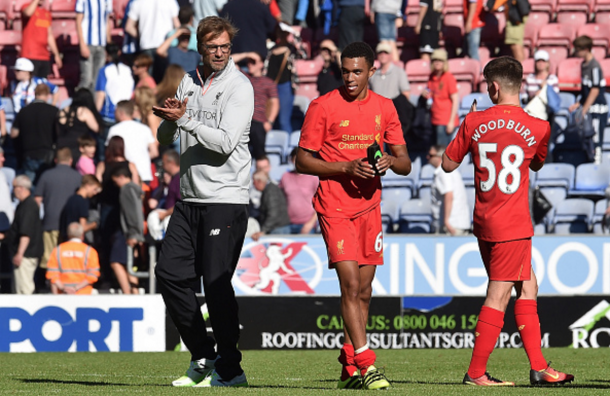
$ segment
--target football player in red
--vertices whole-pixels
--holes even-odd
[[[392,101],[368,90],[368,80],[375,72],[373,51],[367,43],[355,42],[348,45],[341,55],[344,86],[314,100],[309,106],[302,129],[296,161],[297,172],[319,176],[319,188],[313,200],[327,248],[330,267],[336,269],[341,289],[341,313],[344,321],[345,341],[338,360],[343,366],[338,388],[382,389],[391,386],[384,375],[374,366],[376,355],[367,345],[366,326],[376,266],[383,264],[383,236],[380,211],[381,183],[379,174],[391,168],[396,174],[406,175],[411,171],[411,165],[398,116]],[[377,143],[381,148],[387,142],[391,153],[383,152],[376,164],[376,169],[366,160],[368,147]]]
[[[529,170],[538,171],[544,164],[550,132],[549,123],[530,116],[520,107],[519,95],[523,72],[521,64],[511,57],[500,57],[488,63],[484,70],[490,97],[495,106],[480,112],[472,112],[466,116],[455,138],[448,146],[443,157],[442,167],[447,172],[452,172],[458,167],[467,153],[471,153],[475,168],[476,201],[474,215],[474,233],[478,240],[481,256],[489,277],[486,299],[480,313],[475,332],[475,343],[471,362],[463,382],[470,385],[497,386],[513,386],[513,382],[501,381],[490,376],[486,371],[487,362],[493,350],[504,323],[504,314],[514,288],[517,296],[514,310],[516,322],[531,366],[530,383],[539,385],[571,382],[575,376],[557,371],[549,366],[541,351],[541,333],[536,301],[538,288],[536,277],[531,266],[531,240],[533,229],[529,207]]]

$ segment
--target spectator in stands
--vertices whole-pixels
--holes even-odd
[[[181,199],[180,186],[180,157],[178,152],[172,149],[165,151],[162,158],[163,168],[165,173],[171,176],[171,179],[168,185],[168,189],[163,206],[164,211],[159,214],[159,219],[162,221],[168,216],[173,214],[175,203]]]
[[[100,213],[100,225],[101,247],[100,251],[101,257],[102,276],[104,280],[108,279],[109,264],[111,245],[111,238],[120,228],[120,216],[119,197],[120,189],[112,180],[111,176],[113,171],[117,168],[122,167],[129,170],[133,182],[139,184],[140,180],[136,166],[125,158],[125,146],[123,138],[119,136],[113,136],[108,142],[106,149],[105,161],[98,163],[96,171],[96,177],[102,182],[102,190],[99,195]]]
[[[44,84],[39,84],[35,90],[35,100],[20,111],[16,117],[11,130],[11,139],[17,139],[16,144],[20,149],[18,153],[20,166],[20,173],[26,174],[30,180],[36,184],[41,173],[48,167],[52,165],[54,156],[54,146],[56,141],[55,126],[55,122],[58,112],[58,108],[47,103],[50,94],[49,87]]]
[[[143,124],[149,127],[156,141],[157,130],[160,124],[161,120],[160,118],[153,114],[152,107],[157,105],[154,91],[148,87],[138,87],[134,92],[134,97],[136,109],[140,120]]]
[[[546,85],[547,87],[552,89],[559,94],[559,82],[557,76],[551,73],[550,72],[550,58],[548,52],[544,50],[539,50],[534,54],[535,68],[534,73],[529,74],[525,79],[524,88],[525,93],[527,96],[526,101],[528,102],[534,98],[539,93],[541,88]]]
[[[528,15],[521,15],[519,9],[521,8],[517,5],[517,1],[511,1],[506,1],[505,10],[506,8],[505,15],[509,15],[506,19],[505,36],[505,44],[510,46],[514,58],[520,62],[525,60],[524,46],[525,24],[527,23]],[[528,3],[528,11],[529,9],[529,4],[528,0],[519,0],[519,4],[523,2]],[[512,8],[515,8],[511,11],[508,11]]]
[[[262,192],[258,220],[260,227],[260,231],[251,236],[253,240],[257,241],[261,236],[269,234],[291,234],[290,219],[288,213],[286,199],[281,189],[275,184],[270,182],[269,175],[263,171],[256,171],[253,176],[253,184],[257,191]]]
[[[85,88],[93,93],[94,89],[94,85],[100,70],[104,65],[106,60],[105,49],[106,44],[112,41],[110,23],[110,16],[113,11],[113,4],[112,0],[95,1],[81,0],[77,0],[75,8],[76,14],[76,29],[79,43],[80,53],[80,79],[78,87]]]
[[[53,54],[54,61],[58,68],[63,68],[62,60],[52,30],[52,16],[48,9],[50,5],[50,1],[46,0],[33,0],[22,5],[21,10],[23,25],[23,29],[21,51],[21,56],[30,60],[34,66],[32,72],[35,77],[45,78],[52,73],[51,68],[49,48]]]
[[[311,204],[313,197],[317,190],[319,182],[318,177],[299,173],[294,169],[294,165],[298,149],[294,148],[290,155],[291,164],[293,168],[288,172],[284,173],[280,181],[279,186],[286,198],[288,214],[290,219],[290,234],[307,234],[312,233],[315,228],[317,220],[317,215]]]
[[[6,123],[6,115],[5,108],[4,104],[0,102],[0,138],[4,138],[7,134]]]
[[[21,109],[32,102],[35,98],[35,90],[38,85],[43,84],[48,86],[51,94],[53,95],[52,102],[53,106],[57,104],[59,96],[59,89],[45,78],[33,76],[34,64],[29,60],[25,58],[18,58],[14,66],[15,76],[17,83],[12,90],[12,97],[15,114],[19,113]]]
[[[364,27],[366,15],[369,15],[369,0],[337,0],[336,3],[339,9],[339,19],[338,21],[339,37],[338,47],[342,51],[349,43],[363,41],[364,33]]]
[[[176,0],[137,0],[131,5],[124,31],[133,37],[139,39],[139,48],[154,59],[153,73],[152,74],[158,82],[163,72],[162,62],[156,56],[156,49],[163,43],[168,32],[180,26],[178,18],[179,8]]]
[[[603,136],[607,122],[609,109],[604,95],[606,83],[604,78],[602,69],[599,63],[594,57],[592,50],[593,42],[591,38],[587,36],[579,36],[573,42],[576,56],[582,59],[581,72],[582,79],[581,88],[580,101],[570,106],[569,110],[572,112],[581,107],[583,115],[588,114],[592,116],[595,133],[594,139],[595,145],[595,163],[601,163]]]
[[[48,263],[48,268],[46,276],[51,284],[51,290],[53,294],[67,294],[90,295],[93,289],[92,285],[97,281],[100,275],[98,254],[95,249],[83,242],[85,232],[81,224],[74,222],[69,224],[67,231],[67,241],[54,248]]]
[[[123,18],[120,22],[120,28],[124,31],[122,47],[121,47],[124,60],[126,64],[132,65],[134,62],[134,58],[136,54],[140,52],[139,41],[136,37],[131,36],[125,29],[128,20],[128,16],[132,6],[136,0],[128,0],[124,12]]]
[[[95,104],[98,110],[107,124],[115,124],[115,107],[118,102],[122,100],[128,100],[133,96],[134,82],[130,68],[119,61],[121,51],[117,45],[111,43],[106,46],[107,58],[107,64],[101,69],[96,82]]]
[[[187,5],[185,6],[181,6],[178,14],[178,18],[181,28],[187,28],[190,33],[190,40],[188,46],[188,50],[198,52],[197,43],[196,32],[197,30],[194,24],[194,11],[192,6]],[[171,43],[171,47],[175,47],[179,45],[178,39],[174,39]],[[174,29],[168,33],[166,39],[175,34],[178,29]]]
[[[180,65],[184,70],[189,71],[195,70],[201,61],[201,55],[196,51],[190,49],[189,45],[191,38],[191,32],[187,25],[183,25],[165,40],[156,50],[156,54],[163,58],[167,58],[168,63]],[[174,40],[178,40],[178,46],[173,46],[171,45]]]
[[[320,43],[320,54],[324,61],[324,66],[317,79],[317,87],[320,97],[335,89],[341,87],[343,83],[341,67],[340,53],[332,40],[326,39]]]
[[[100,128],[103,122],[102,117],[95,106],[92,94],[87,88],[81,88],[76,91],[69,106],[59,111],[57,122],[57,147],[69,147],[72,152],[73,162],[78,163],[80,156],[80,151],[79,138],[84,135],[89,134],[93,136],[100,132]]]
[[[142,202],[142,191],[139,185],[133,183],[129,170],[123,167],[118,167],[112,173],[112,180],[117,185],[120,190],[119,198],[120,214],[120,223],[121,227],[112,235],[111,262],[111,266],[122,290],[123,294],[138,294],[138,280],[135,276],[128,274],[126,270],[127,258],[127,246],[134,248],[144,242],[144,237],[143,230],[144,224]]]
[[[441,29],[441,20],[443,1],[433,0],[419,0],[420,9],[417,22],[414,28],[415,33],[419,36],[420,47],[419,50],[421,59],[430,61],[430,55],[435,49],[439,48],[439,41]]]
[[[133,101],[122,101],[117,104],[115,112],[117,124],[111,127],[109,131],[107,142],[115,136],[123,137],[125,150],[125,158],[136,165],[137,171],[141,179],[145,183],[152,182],[151,159],[158,157],[158,144],[154,137],[152,132],[148,126],[133,120],[134,110],[135,107]]]
[[[42,174],[35,188],[35,199],[39,206],[44,206],[44,216],[42,222],[44,249],[44,253],[41,260],[41,268],[45,269],[50,254],[52,250],[59,242],[60,219],[61,212],[69,198],[73,195],[80,186],[82,177],[78,172],[71,167],[72,163],[72,156],[69,148],[62,148],[57,151],[55,160],[56,165]]]
[[[0,146],[0,233],[6,232],[9,228],[14,218],[14,208],[12,203],[10,186],[12,186],[12,179],[9,181],[3,169],[4,169],[3,165],[5,160],[4,151]]]
[[[448,70],[448,61],[447,52],[443,49],[436,49],[431,56],[431,68],[432,72],[429,79],[427,90],[423,90],[422,95],[427,99],[432,99],[432,104],[430,110],[431,116],[431,120],[436,136],[436,144],[446,146],[450,141],[450,137],[456,127],[459,123],[457,113],[459,106],[459,96],[457,88],[457,83],[454,77]]]
[[[208,16],[219,16],[223,8],[227,2],[227,0],[193,0],[192,4],[194,11],[194,26],[198,26],[200,20]]]
[[[404,21],[402,15],[402,0],[372,0],[372,5],[370,7],[370,15],[371,23],[374,23],[376,28],[378,37],[380,42],[388,45],[391,50],[390,53],[392,61],[399,61],[399,55],[396,44],[397,28],[401,27]],[[371,0],[366,0],[370,2]]]
[[[164,76],[160,83],[157,86],[156,101],[158,105],[163,105],[166,99],[170,98],[174,98],[178,87],[181,81],[185,74],[184,69],[178,65],[171,64],[166,68]]]
[[[15,196],[19,201],[11,227],[6,234],[0,234],[0,240],[7,243],[10,257],[14,266],[14,277],[16,294],[33,294],[35,289],[34,276],[39,263],[39,259],[43,253],[42,230],[39,212],[39,207],[31,193],[32,184],[27,175],[19,175],[13,181],[13,191]]]
[[[224,6],[227,2],[227,0],[193,0],[194,16],[194,26],[198,26],[200,20],[208,16],[219,16],[220,13]]]
[[[154,90],[157,85],[153,77],[149,74],[149,70],[153,64],[153,58],[146,53],[140,53],[135,57],[134,62],[132,66],[132,70],[133,74],[137,79],[135,89],[142,87],[148,87]]]
[[[245,59],[247,64],[248,71],[247,75],[251,82],[254,90],[254,112],[250,129],[250,138],[249,147],[252,157],[256,160],[265,156],[265,147],[266,133],[272,129],[279,112],[280,104],[278,97],[278,92],[276,83],[268,77],[263,75],[264,64],[264,60],[260,54],[251,52],[242,54],[232,54],[233,61],[238,63]]]
[[[86,175],[82,177],[80,186],[73,195],[69,197],[60,213],[59,228],[59,241],[62,242],[69,240],[68,231],[68,226],[75,222],[80,224],[85,233],[97,228],[99,222],[95,221],[89,221],[89,210],[90,204],[89,200],[101,192],[101,182],[93,175]]]
[[[483,0],[464,0],[464,14],[465,24],[464,28],[465,36],[465,49],[466,55],[472,59],[480,60],[478,50],[480,45],[482,28],[486,25],[482,19],[484,11],[483,7],[484,5]]]
[[[447,173],[441,168],[442,156],[445,151],[445,146],[437,145],[430,148],[428,155],[428,160],[430,164],[436,168],[431,190],[431,200],[434,223],[436,233],[445,233],[455,236],[459,236],[468,234],[471,225],[470,216],[470,210],[468,206],[466,192],[460,172],[455,172]]]
[[[292,72],[296,49],[293,45],[288,42],[288,38],[289,32],[284,31],[278,26],[277,33],[277,43],[271,50],[268,58],[267,75],[277,85],[277,89],[279,100],[279,114],[276,120],[276,128],[290,133],[293,131],[291,123],[291,119],[294,101],[294,93],[292,83],[293,76]]]
[[[82,176],[87,175],[95,175],[96,169],[94,160],[96,149],[96,141],[91,135],[87,134],[83,134],[78,138],[78,142],[80,155],[77,163],[75,168]]]
[[[380,66],[369,80],[370,87],[372,91],[389,99],[393,99],[402,94],[408,99],[410,94],[410,85],[405,70],[399,67],[394,64],[391,55],[392,48],[387,42],[380,42],[376,48],[377,56]]]
[[[121,53],[119,47],[115,44],[107,44],[106,49],[108,63],[101,69],[96,82],[95,104],[104,121],[104,126],[97,135],[98,143],[96,154],[99,160],[103,160],[104,154],[104,145],[109,129],[115,122],[115,107],[118,102],[124,100],[129,100],[133,94],[134,82],[130,68],[119,61]]]
[[[277,22],[270,13],[269,6],[264,4],[259,0],[231,0],[226,3],[219,15],[230,20],[238,29],[238,33],[233,40],[232,53],[255,52],[267,57],[267,51],[266,40],[274,33]]]

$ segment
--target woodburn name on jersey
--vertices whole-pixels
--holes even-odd
[[[488,132],[498,129],[512,130],[516,133],[520,135],[530,147],[536,144],[535,136],[531,136],[531,131],[519,122],[515,122],[514,120],[509,120],[500,119],[496,120],[492,120],[478,126],[474,130],[472,137],[473,140],[478,142],[481,137]]]

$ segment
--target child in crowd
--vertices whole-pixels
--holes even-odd
[[[96,150],[96,141],[93,137],[88,134],[83,134],[78,140],[79,146],[79,150],[81,155],[76,165],[76,170],[82,175],[95,174],[96,168],[93,157],[94,158]]]

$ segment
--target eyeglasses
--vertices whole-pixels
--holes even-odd
[[[218,49],[220,49],[222,53],[227,53],[231,50],[232,46],[232,44],[228,43],[227,44],[219,45],[203,45],[204,49],[210,54],[214,54],[216,53]]]
[[[144,67],[144,65],[140,64],[133,64],[133,68],[137,68]]]

